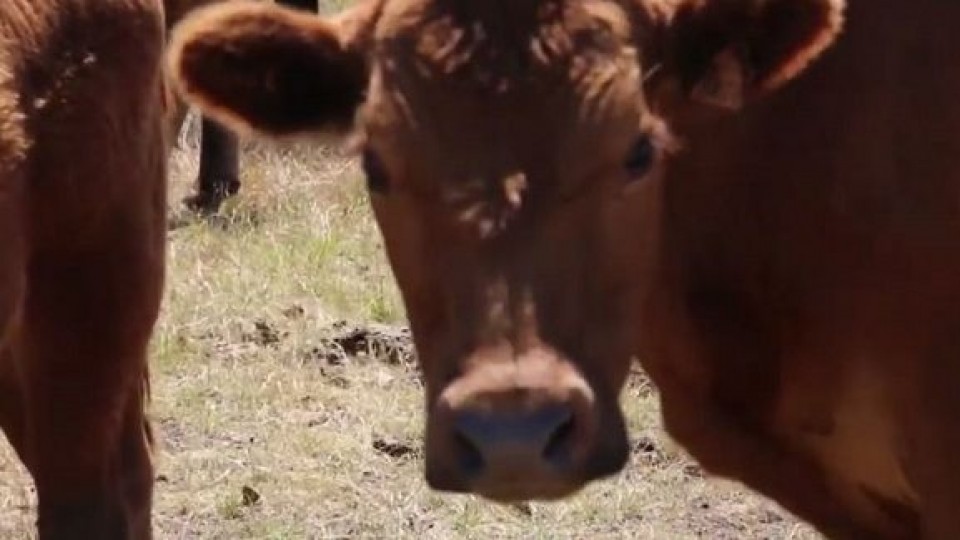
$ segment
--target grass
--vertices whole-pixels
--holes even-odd
[[[219,220],[180,223],[170,233],[166,298],[151,350],[154,396],[150,412],[159,437],[154,523],[158,539],[455,538],[775,538],[818,538],[783,511],[731,484],[702,478],[699,470],[660,431],[657,395],[639,372],[622,398],[635,443],[631,463],[621,475],[596,484],[562,503],[500,506],[469,496],[442,495],[429,490],[422,477],[421,434],[423,420],[420,383],[415,370],[406,362],[387,362],[377,355],[332,354],[331,324],[343,320],[364,327],[372,323],[401,326],[404,314],[369,213],[356,164],[326,148],[248,144],[243,153],[244,187]],[[0,444],[0,538],[31,538],[34,500],[29,480],[7,446]],[[191,189],[197,160],[195,147],[175,152],[172,161],[171,210],[176,214],[180,198]]]

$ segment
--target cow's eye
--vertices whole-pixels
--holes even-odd
[[[648,134],[643,134],[636,139],[629,150],[624,162],[624,166],[633,181],[640,179],[646,175],[654,164],[656,156],[656,149],[650,135]]]
[[[373,150],[366,148],[362,151],[361,158],[361,166],[366,178],[367,186],[370,191],[380,193],[386,193],[389,188],[389,176],[381,160]]]

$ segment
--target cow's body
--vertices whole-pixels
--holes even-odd
[[[784,505],[834,538],[960,539],[960,384],[960,67],[951,57],[957,51],[960,4],[933,0],[582,0],[369,0],[341,17],[320,21],[253,4],[211,9],[184,26],[173,47],[172,65],[182,91],[226,123],[275,135],[356,128],[373,207],[411,321],[427,393],[426,477],[436,489],[473,492],[498,500],[561,497],[622,466],[626,445],[615,399],[635,352],[660,389],[667,428],[709,471],[739,480]],[[743,108],[737,115],[718,112],[716,106]]]
[[[147,343],[158,312],[163,272],[165,197],[164,93],[160,65],[164,34],[159,0],[4,0],[0,5],[0,425],[37,485],[39,538],[149,538],[152,477],[148,428],[143,411],[147,384]]]
[[[960,538],[960,370],[960,103],[960,65],[955,60],[960,5],[953,3],[849,0],[844,33],[816,65],[783,91],[735,116],[673,125],[687,143],[659,187],[658,213],[643,225],[657,231],[653,279],[645,285],[639,346],[643,363],[661,390],[668,430],[712,471],[741,479],[842,538],[917,538],[922,521],[928,538]]]

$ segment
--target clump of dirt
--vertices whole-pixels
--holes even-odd
[[[632,452],[639,462],[646,466],[661,466],[670,461],[670,457],[661,449],[658,442],[652,437],[646,435],[642,435],[633,443]]]
[[[269,322],[263,319],[254,320],[252,331],[245,331],[242,335],[242,341],[252,343],[262,347],[277,345],[281,340],[289,335],[289,332],[281,331]]]
[[[372,444],[373,448],[378,452],[394,459],[401,459],[411,457],[415,457],[419,455],[419,450],[412,445],[389,437],[376,437]]]
[[[259,503],[261,499],[261,495],[252,487],[245,485],[241,489],[241,501],[243,506],[252,506]]]
[[[415,364],[415,351],[409,329],[405,327],[375,324],[357,325],[344,321],[339,321],[321,331],[320,345],[313,348],[310,352],[311,356],[323,361],[326,365],[337,366],[342,365],[353,359],[373,359],[387,364],[413,368]]]

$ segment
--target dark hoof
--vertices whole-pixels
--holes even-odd
[[[194,195],[186,197],[183,201],[184,205],[191,211],[203,215],[216,214],[225,200],[237,194],[240,189],[240,181],[233,175],[202,175],[197,179],[198,192]]]
[[[188,210],[197,214],[206,215],[216,214],[219,210],[224,200],[224,197],[213,196],[206,194],[197,194],[183,198],[183,204]]]

